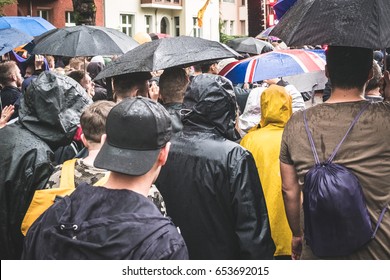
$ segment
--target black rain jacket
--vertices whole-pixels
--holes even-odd
[[[188,253],[183,239],[174,225],[168,218],[163,217],[155,205],[145,197],[133,191],[109,189],[102,187],[94,187],[84,183],[79,185],[71,195],[65,197],[50,208],[35,222],[29,230],[25,239],[25,245],[23,253],[23,259],[67,259],[114,260],[133,259],[137,260],[158,259],[188,259]]]
[[[87,95],[84,89],[76,82],[70,78],[50,72],[43,72],[31,85],[21,100],[21,106],[19,110],[19,120],[15,123],[0,129],[0,253],[1,259],[20,259],[23,243],[23,236],[20,229],[21,224],[35,190],[44,188],[54,168],[52,161],[54,157],[52,150],[70,143],[75,132],[82,112],[85,106],[91,103],[91,99]]]
[[[251,153],[233,141],[238,139],[234,126],[237,108],[232,83],[223,77],[209,74],[202,74],[195,77],[187,90],[183,105],[183,130],[173,136],[167,163],[162,168],[156,184],[164,198],[167,208],[168,215],[172,217],[173,221],[180,229],[188,248],[190,259],[272,259],[275,249],[273,241],[271,237],[267,209],[255,162]]]

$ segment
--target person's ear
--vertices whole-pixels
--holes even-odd
[[[161,149],[158,158],[158,165],[161,166],[165,165],[166,161],[167,161],[170,148],[171,143],[169,142],[167,142],[165,146],[162,148]]]
[[[100,141],[101,146],[102,145],[106,142],[107,136],[107,134],[102,134]]]
[[[89,145],[87,139],[86,139],[84,134],[82,132],[81,137],[81,139],[84,146],[88,149]]]

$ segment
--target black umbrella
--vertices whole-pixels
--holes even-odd
[[[207,61],[241,56],[238,53],[225,45],[218,42],[196,37],[183,36],[178,37],[164,38],[145,43],[131,50],[110,64],[101,71],[95,79],[96,80],[128,73],[143,72],[150,72],[164,69],[172,67],[184,67]]]
[[[252,37],[246,37],[242,38],[238,38],[231,40],[227,42],[227,45],[236,51],[240,53],[246,53],[254,55],[256,55],[274,50],[274,47],[269,42],[263,41],[260,40]]]
[[[36,39],[36,44],[31,53],[38,54],[44,54],[71,57],[105,55],[120,55],[125,53],[135,47],[139,45],[136,41],[127,35],[115,29],[97,26],[92,26],[80,25],[82,26],[67,27],[49,31],[43,34]]]
[[[326,44],[331,45],[361,47],[375,49],[383,49],[390,46],[390,7],[389,0],[298,0],[287,12],[280,20],[276,27],[271,31],[270,35],[275,36],[283,40],[288,46],[313,45]]]

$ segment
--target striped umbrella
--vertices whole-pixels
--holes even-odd
[[[318,71],[324,70],[326,62],[324,50],[287,49],[289,50],[283,50],[273,51],[230,63],[223,68],[219,73],[221,75],[231,80],[233,84],[248,82],[251,83],[274,78],[283,77]]]

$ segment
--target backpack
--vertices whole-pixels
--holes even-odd
[[[75,168],[76,158],[72,159],[64,162],[61,171],[60,185],[59,188],[47,189],[36,190],[33,197],[28,209],[22,222],[21,229],[23,235],[25,236],[27,232],[36,219],[58,200],[67,195],[70,195],[75,189],[74,172]],[[108,178],[108,172],[104,177],[94,184],[94,186],[103,186],[106,182]]]
[[[306,174],[304,180],[303,198],[304,221],[304,233],[305,239],[315,255],[321,257],[341,256],[348,255],[355,251],[364,245],[374,237],[385,212],[387,210],[387,206],[383,209],[375,230],[373,230],[365,201],[364,193],[357,177],[347,167],[332,162],[341,145],[361,115],[370,103],[367,103],[356,116],[346,133],[329,158],[324,162],[320,162],[317,154],[312,136],[307,123],[306,111],[303,112],[304,124],[315,160],[315,164]]]

